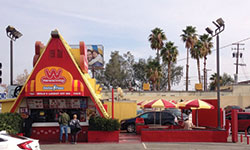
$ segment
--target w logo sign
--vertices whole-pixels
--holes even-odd
[[[62,77],[62,72],[64,72],[60,69],[56,70],[57,69],[45,69],[44,72],[45,74],[46,75],[41,78],[41,82],[44,84],[64,84],[66,82],[66,78],[63,76]]]

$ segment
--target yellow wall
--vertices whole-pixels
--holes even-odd
[[[16,99],[7,99],[5,100],[1,100],[0,102],[2,106],[1,111],[1,113],[10,112],[11,107],[13,104],[15,100]]]
[[[120,121],[124,119],[126,119],[131,118],[136,116],[137,103],[135,102],[130,102],[122,101],[118,101],[120,102],[115,102],[114,105],[114,118],[119,120]],[[112,102],[105,101],[104,104],[107,104],[108,108],[107,106],[107,111],[110,117],[112,117]]]
[[[70,51],[74,58],[77,64],[80,66],[80,49],[70,49]]]
[[[187,91],[189,92],[184,91],[180,91],[162,92],[164,91],[156,92],[151,91],[145,92],[147,91],[141,92],[131,92],[124,90],[124,97],[128,100],[135,100],[138,102],[145,100],[152,100],[161,98],[169,100],[173,100],[178,101],[182,99],[185,100],[198,99],[196,98],[203,99],[217,99],[217,92],[215,91],[206,91],[208,92],[200,91]],[[220,102],[221,108],[223,108],[229,105],[237,105],[243,108],[250,106],[250,85],[233,85],[232,90],[233,91],[221,91],[220,94]],[[104,91],[101,93],[103,93],[102,97],[103,99],[107,99],[111,97],[111,91]],[[117,93],[114,94],[117,95]]]

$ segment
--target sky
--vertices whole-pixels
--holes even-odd
[[[148,40],[151,30],[157,27],[161,28],[165,32],[168,41],[173,41],[178,48],[179,54],[177,61],[177,65],[183,66],[184,76],[180,84],[173,87],[174,90],[185,90],[185,81],[186,48],[180,37],[183,29],[190,25],[196,27],[198,35],[206,33],[205,28],[209,26],[215,31],[215,27],[212,22],[221,17],[225,22],[225,29],[220,35],[220,47],[225,47],[220,50],[220,74],[227,73],[233,77],[235,73],[235,58],[232,58],[232,43],[238,42],[243,40],[243,58],[240,59],[240,63],[245,63],[246,66],[239,66],[239,81],[250,80],[250,70],[248,69],[250,64],[250,40],[250,1],[244,0],[212,0],[208,1],[202,0],[130,0],[123,1],[113,0],[52,0],[0,0],[0,61],[3,65],[2,72],[3,83],[9,84],[10,68],[10,41],[6,34],[6,27],[11,24],[24,35],[14,42],[14,78],[26,69],[31,72],[33,68],[32,64],[35,51],[35,41],[41,41],[46,45],[50,37],[50,32],[57,28],[68,44],[79,44],[79,41],[83,41],[87,44],[102,44],[104,47],[104,54],[105,62],[108,62],[112,51],[118,51],[123,54],[129,51],[134,55],[136,59],[152,57],[156,57],[156,51],[151,49]],[[190,59],[190,67],[189,78],[190,82],[189,89],[194,91],[194,84],[198,82],[196,60]],[[214,48],[212,54],[208,56],[207,64],[208,74],[208,79],[216,70],[216,53]],[[203,67],[203,60],[201,60],[201,70]],[[215,46],[216,42],[214,37],[213,41]]]

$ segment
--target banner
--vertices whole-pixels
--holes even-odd
[[[99,69],[104,67],[104,55],[103,57],[104,51],[104,47],[101,45],[86,45],[87,49],[87,55],[88,63],[89,67],[87,68],[92,69],[94,67],[95,69]]]

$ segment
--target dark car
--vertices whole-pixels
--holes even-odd
[[[243,131],[247,130],[248,134],[250,134],[250,112],[238,112],[238,131]],[[231,120],[231,113],[230,113],[226,115],[226,119]]]
[[[182,112],[178,109],[174,108],[170,108],[163,110],[171,113],[175,116],[176,116],[178,120],[182,120],[180,119],[184,120],[188,119],[188,115],[184,113],[180,113]]]
[[[176,117],[171,112],[163,111],[153,111],[149,112],[146,112],[141,114],[134,118],[123,120],[121,122],[121,130],[126,130],[130,133],[135,132],[135,124],[136,118],[143,118],[144,120],[145,125],[155,124],[168,125],[175,125],[175,119]]]
[[[240,106],[232,105],[228,105],[230,106],[226,106],[224,109],[226,114],[231,113],[232,110],[235,109],[239,111],[240,112],[244,111],[243,110]]]

